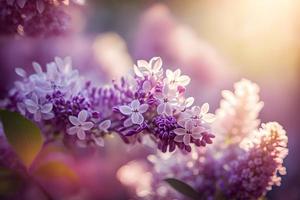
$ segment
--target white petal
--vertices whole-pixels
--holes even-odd
[[[139,113],[134,112],[131,116],[132,123],[135,124],[142,124],[144,120],[144,117]]]
[[[39,110],[35,113],[34,114],[34,120],[38,122],[40,122],[42,118],[41,112]]]
[[[106,120],[102,122],[99,124],[99,129],[103,131],[107,132],[108,128],[110,128],[111,124],[111,121],[110,120]]]
[[[77,136],[80,140],[84,140],[86,137],[86,135],[84,130],[80,128],[78,128],[77,132]]]
[[[138,67],[143,67],[148,68],[148,62],[144,60],[139,60],[137,61]]]
[[[208,113],[209,109],[209,104],[208,103],[204,103],[201,107],[201,114],[205,114]]]
[[[93,129],[94,124],[91,122],[83,122],[85,123],[81,124],[82,129],[85,131],[87,131],[91,129],[92,127]]]
[[[80,125],[80,123],[77,117],[73,116],[69,116],[69,120],[72,124],[76,126]]]
[[[174,131],[175,134],[178,135],[182,135],[186,134],[186,130],[182,128],[176,128]]]
[[[181,135],[177,135],[176,137],[175,135],[174,141],[179,142],[183,142],[183,137],[185,136]]]
[[[15,68],[15,70],[16,74],[24,78],[25,76],[26,78],[26,71],[24,69],[20,68]]]
[[[161,69],[162,65],[162,59],[159,57],[156,57],[152,58],[150,62],[152,66],[153,71],[157,72]]]
[[[145,92],[147,92],[151,90],[151,85],[150,81],[146,81],[144,82],[142,87]]]
[[[142,73],[136,65],[134,65],[134,72],[136,75],[137,76],[143,78],[144,77]]]
[[[130,103],[132,104],[130,105],[133,110],[135,110],[139,109],[140,105],[140,102],[138,100],[134,100]]]
[[[148,104],[142,104],[139,108],[139,113],[144,113],[148,110],[149,106]]]
[[[39,74],[43,73],[42,69],[40,65],[41,64],[36,63],[38,62],[33,62],[32,65],[36,73]]]
[[[179,78],[181,74],[181,70],[179,69],[178,69],[174,71],[174,77],[175,79]]]
[[[192,97],[190,97],[186,99],[185,102],[185,107],[189,107],[193,105],[192,104],[194,103],[194,98]]]
[[[86,121],[88,116],[88,112],[85,110],[81,110],[78,115],[78,118],[79,122],[83,123],[84,122]]]
[[[131,115],[132,114],[132,110],[131,107],[127,106],[120,106],[119,109],[122,114],[127,115]]]
[[[189,145],[191,138],[190,134],[187,134],[183,136],[183,141],[185,145]]]
[[[172,80],[174,77],[174,75],[172,71],[168,69],[166,71],[166,75],[168,79],[168,80]]]
[[[67,132],[69,135],[73,135],[77,134],[79,128],[76,126],[74,126],[70,128],[67,130]]]
[[[176,80],[180,83],[181,86],[185,86],[189,84],[191,80],[190,77],[189,77],[185,75],[181,76]]]
[[[41,109],[41,112],[44,113],[50,113],[48,112],[52,111],[53,107],[53,104],[52,103],[48,103],[44,105],[43,105]]]
[[[202,117],[203,121],[208,122],[206,123],[211,123],[216,119],[215,115],[211,113],[208,113],[206,114]]]
[[[101,147],[104,147],[104,141],[102,137],[95,137],[93,134],[92,137],[96,144]]]

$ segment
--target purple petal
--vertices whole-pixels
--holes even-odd
[[[183,135],[177,135],[176,137],[175,135],[174,141],[179,142],[181,142],[179,143],[183,142]]]
[[[102,137],[95,137],[93,134],[92,137],[96,144],[101,147],[104,147],[104,141]]]
[[[48,120],[54,118],[55,115],[51,112],[49,113],[42,113],[42,118],[46,120]]]
[[[131,118],[127,118],[123,123],[124,127],[130,127],[132,124],[132,122]]]
[[[16,74],[24,78],[25,76],[26,78],[26,71],[24,69],[20,68],[16,68],[15,70]]]
[[[38,112],[34,113],[34,120],[38,122],[40,122],[42,118],[41,112],[40,111],[36,111]]]
[[[157,113],[160,114],[164,113],[165,107],[165,105],[166,104],[162,103],[158,105],[157,109]]]

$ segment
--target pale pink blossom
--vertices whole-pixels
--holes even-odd
[[[144,118],[142,114],[146,112],[147,111],[149,106],[146,104],[139,104],[141,103],[137,100],[133,100],[130,105],[124,105],[119,107],[120,111],[122,114],[130,116],[131,117],[123,123],[128,124],[130,118],[132,125],[133,124],[142,124],[144,120]]]
[[[88,131],[92,129],[94,125],[94,123],[92,122],[86,121],[88,117],[88,112],[85,110],[81,110],[76,118],[76,116],[69,116],[69,121],[75,126],[70,127],[68,130],[68,134],[73,135],[75,135],[75,133],[80,140],[84,140],[86,137],[86,131]]]

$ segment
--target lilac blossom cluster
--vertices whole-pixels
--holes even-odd
[[[120,181],[125,185],[132,189],[134,194],[137,198],[158,199],[185,199],[185,197],[169,186],[164,180],[167,178],[176,178],[192,186],[199,194],[199,199],[258,199],[266,195],[267,191],[271,190],[273,185],[279,186],[281,181],[280,175],[285,175],[286,171],[283,165],[283,160],[288,154],[287,144],[288,140],[285,130],[276,122],[263,123],[259,129],[256,117],[263,104],[259,101],[258,90],[258,86],[247,80],[243,80],[235,84],[235,90],[233,93],[226,90],[225,99],[221,101],[221,108],[217,110],[216,118],[214,126],[218,126],[221,131],[216,133],[230,142],[224,147],[225,140],[217,142],[204,149],[198,148],[192,148],[192,152],[187,155],[183,152],[177,151],[167,154],[163,154],[159,153],[149,156],[147,162],[142,160],[131,162],[120,168],[117,175]],[[142,185],[128,181],[129,169],[132,170],[132,167],[139,168],[139,177],[145,176],[150,173],[152,176]],[[229,120],[222,114],[227,112],[231,114]],[[226,130],[235,130],[233,135],[230,131],[223,131]],[[227,123],[221,123],[225,121],[226,119]],[[228,111],[230,107],[231,112]]]
[[[64,6],[69,5],[69,1],[61,0],[2,0],[0,3],[0,34],[8,34],[27,35],[31,36],[44,35],[54,35],[61,34],[65,32],[69,29],[68,24],[69,26],[70,19],[69,15],[64,11]]]
[[[166,70],[166,77],[162,68],[162,60],[158,57],[154,57],[148,62],[140,59],[134,67],[134,75],[130,75],[118,82],[114,81],[113,84],[96,87],[89,81],[85,81],[79,74],[77,70],[72,70],[71,59],[67,57],[66,59],[56,58],[53,62],[46,64],[46,71],[37,63],[33,62],[34,73],[29,75],[22,68],[16,68],[16,73],[23,79],[15,82],[15,86],[11,90],[8,97],[2,101],[2,107],[18,112],[37,123],[43,131],[48,139],[52,139],[57,135],[63,135],[66,142],[75,143],[81,146],[103,146],[105,136],[114,132],[119,134],[126,144],[142,140],[142,135],[149,135],[155,142],[161,151],[174,151],[176,147],[185,151],[191,151],[191,144],[198,146],[204,146],[211,143],[214,136],[211,132],[209,124],[214,120],[214,115],[208,112],[210,106],[206,103],[200,107],[192,105],[195,100],[191,97],[185,98],[186,87],[190,81],[189,77],[181,74],[179,68],[175,71]]]

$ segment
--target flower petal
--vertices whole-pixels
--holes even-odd
[[[139,113],[144,113],[148,110],[149,106],[148,104],[142,104],[139,108]]]
[[[183,136],[183,141],[185,145],[189,145],[190,143],[191,138],[190,134],[187,134]]]
[[[44,113],[50,113],[48,112],[52,111],[53,107],[53,104],[52,103],[48,103],[44,105],[43,105],[41,109],[41,112]]]
[[[78,128],[77,132],[77,136],[80,140],[84,140],[86,137],[86,135],[84,130],[80,128]]]
[[[175,79],[174,78],[174,74],[171,70],[167,69],[166,72],[166,76],[168,79],[169,80]]]
[[[164,113],[168,115],[172,115],[173,113],[172,107],[170,103],[167,103],[165,104]]]
[[[205,114],[202,118],[202,120],[208,123],[212,123],[216,118],[214,114],[210,113]]]
[[[130,127],[132,124],[132,122],[131,118],[127,118],[123,123],[124,127]]]
[[[35,113],[34,114],[34,120],[38,122],[40,122],[42,118],[41,112],[39,110]]]
[[[181,76],[176,80],[179,82],[179,85],[184,86],[188,85],[189,84],[191,80],[189,76],[185,75]]]
[[[194,134],[194,132],[190,135],[195,139],[200,139],[202,136],[202,134],[198,132],[195,132]]]
[[[44,120],[48,120],[54,118],[55,114],[54,116],[54,113],[50,112],[48,113],[42,113],[42,117]]]
[[[153,71],[157,72],[161,69],[162,65],[162,59],[159,57],[156,57],[152,58],[150,62],[152,67]]]
[[[33,62],[32,65],[36,73],[39,74],[43,73],[42,69],[40,65],[41,64],[36,63],[38,62]]]
[[[144,117],[139,113],[134,112],[131,116],[132,123],[135,124],[142,124],[144,120]]]
[[[181,135],[177,135],[176,137],[175,135],[174,141],[179,142],[179,143],[183,142],[183,137],[185,136]]]
[[[81,124],[82,129],[85,131],[87,131],[91,129],[94,125],[92,122],[83,122],[85,123]]]
[[[179,69],[178,69],[174,71],[174,78],[177,79],[179,78],[181,74],[181,70]]]
[[[157,112],[158,114],[162,114],[164,112],[165,108],[165,104],[163,103],[162,103],[158,105],[157,108]]]
[[[186,99],[185,102],[185,107],[189,107],[193,105],[192,104],[194,103],[194,98],[192,97],[190,97]]]
[[[99,124],[99,129],[103,131],[107,132],[108,128],[110,128],[111,124],[111,121],[110,120],[106,120],[102,122]]]
[[[125,106],[120,106],[119,109],[122,114],[127,115],[131,115],[132,114],[132,110],[131,107],[124,105]]]
[[[186,130],[182,128],[176,128],[174,131],[175,134],[178,135],[185,135],[186,134]]]
[[[68,118],[71,123],[76,126],[80,125],[80,123],[77,117],[73,116],[69,116]]]
[[[67,130],[67,132],[69,135],[73,135],[77,134],[79,128],[76,126],[74,126],[70,128]]]
[[[201,107],[201,114],[205,114],[208,113],[209,109],[209,104],[208,103],[204,103]]]
[[[25,76],[26,78],[26,71],[24,69],[20,68],[15,68],[15,71],[18,76],[19,74],[19,76],[24,78]]]
[[[136,76],[143,78],[144,77],[142,73],[136,65],[134,65],[134,72]]]
[[[104,147],[104,139],[101,137],[95,137],[93,134],[92,137],[94,141],[96,144],[97,145],[101,147]]]
[[[88,116],[88,112],[85,110],[81,110],[78,115],[78,119],[80,123],[82,123],[86,121]]]
[[[192,129],[194,126],[194,124],[192,120],[187,120],[189,121],[186,121],[185,125],[185,129],[188,130],[192,130]]]
[[[140,106],[140,104],[139,100],[133,100],[130,105],[133,111],[134,110],[138,110]]]

